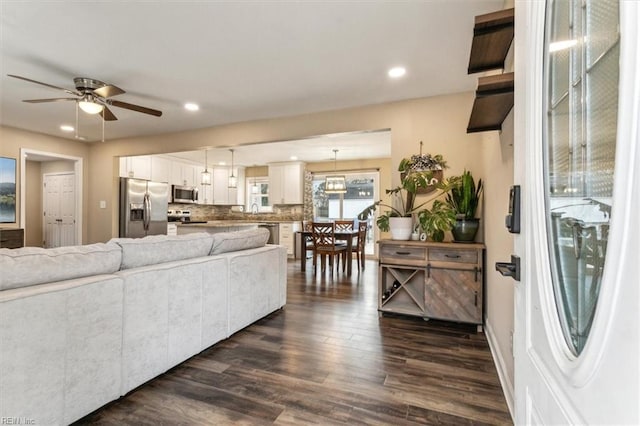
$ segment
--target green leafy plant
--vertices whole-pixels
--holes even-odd
[[[440,200],[435,200],[430,209],[423,209],[418,214],[418,219],[419,225],[422,230],[431,240],[439,242],[444,241],[445,232],[451,229],[455,223],[456,217],[455,211],[453,209],[449,204]]]
[[[403,158],[399,164],[398,171],[406,173],[413,171],[436,170],[443,170],[448,168],[447,164],[442,155],[438,154],[433,156],[427,153],[428,154],[417,154],[407,158]]]
[[[446,196],[446,201],[452,208],[455,212],[457,218],[464,219],[471,219],[475,218],[477,208],[479,204],[483,188],[482,179],[479,180],[477,186],[470,171],[465,170],[462,175],[450,178],[451,187]]]
[[[379,216],[376,222],[379,229],[386,232],[389,231],[389,217],[411,217],[415,214],[419,213],[423,207],[433,200],[444,194],[449,188],[449,181],[434,181],[432,170],[424,170],[403,174],[400,186],[385,191],[387,195],[391,195],[393,200],[395,200],[394,205],[385,204],[380,200],[364,209],[357,217],[361,220],[365,220],[375,212],[378,207],[387,207],[389,210]],[[415,205],[416,195],[421,188],[425,188],[430,185],[434,185],[439,191],[419,204]],[[404,167],[399,167],[400,172]]]

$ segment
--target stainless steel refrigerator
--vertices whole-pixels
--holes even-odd
[[[169,195],[169,185],[165,183],[154,182],[140,179],[120,178],[120,214],[119,231],[120,237],[143,237],[147,235],[167,234],[167,214]]]

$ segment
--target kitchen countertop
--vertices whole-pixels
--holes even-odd
[[[245,226],[256,226],[265,225],[268,223],[264,222],[239,221],[231,220],[215,220],[211,221],[207,221],[206,223],[172,222],[179,226],[196,227],[222,227]]]
[[[260,226],[263,225],[276,225],[280,223],[286,223],[301,222],[301,220],[260,220],[256,218],[255,220],[247,219],[222,219],[210,220],[205,223],[203,223],[198,220],[193,220],[196,222],[201,222],[199,223],[193,223],[176,221],[169,223],[174,223],[180,226],[203,226],[210,227],[214,226],[218,227],[231,226],[256,225]]]

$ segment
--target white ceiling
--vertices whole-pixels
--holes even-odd
[[[56,86],[74,90],[73,77],[89,77],[113,84],[127,91],[115,99],[164,111],[160,118],[111,106],[119,121],[105,123],[106,140],[187,130],[250,120],[285,116],[474,90],[478,76],[466,75],[475,15],[502,9],[504,0],[345,1],[329,2],[303,0],[295,2],[256,1],[102,2],[35,1],[23,2],[0,1],[0,124],[61,137],[74,138],[58,129],[61,124],[75,125],[75,102],[28,104],[21,99],[67,97],[64,92],[6,76],[15,74]],[[91,142],[101,139],[100,118],[79,113],[79,134]],[[387,78],[386,71],[397,64],[407,67],[407,75],[398,81]],[[184,102],[197,102],[202,109],[194,114],[183,109]],[[351,148],[344,145],[337,157],[346,159]],[[322,153],[325,160],[333,153]]]

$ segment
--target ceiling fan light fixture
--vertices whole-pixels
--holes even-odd
[[[103,111],[104,107],[103,105],[94,102],[90,100],[79,100],[78,103],[79,107],[85,112],[89,114],[97,114]]]

